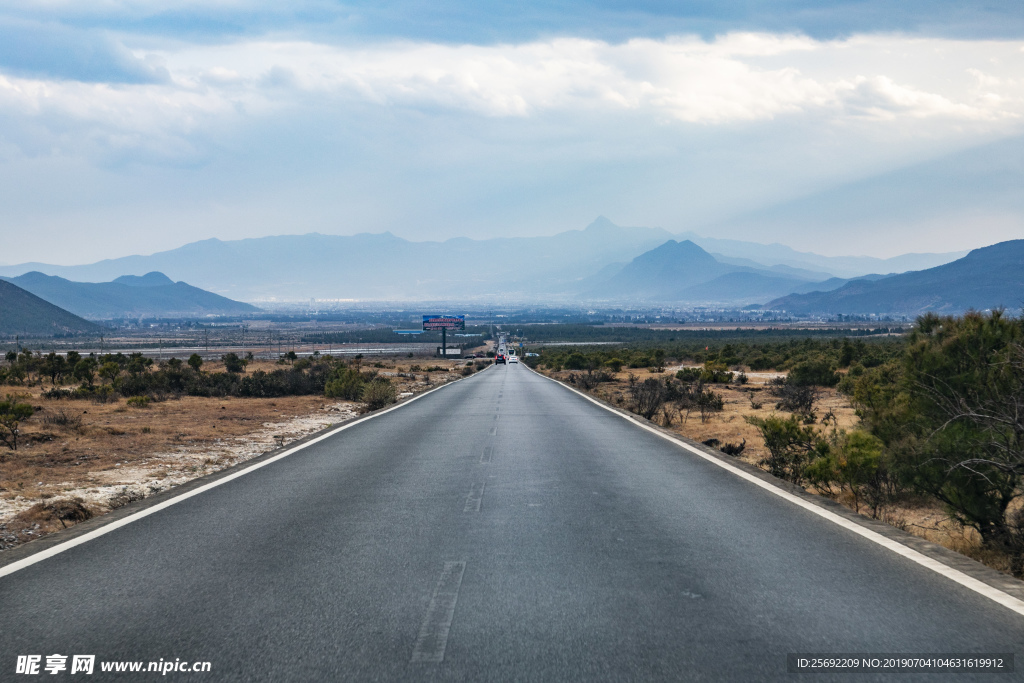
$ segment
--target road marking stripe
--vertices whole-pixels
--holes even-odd
[[[485,483],[479,483],[477,484],[473,484],[467,496],[464,508],[464,512],[480,512],[482,501],[483,494],[484,496]]]
[[[104,535],[195,496],[264,467],[359,424],[399,409],[434,392],[464,380],[461,378],[437,387],[389,408],[350,422],[284,452],[192,490],[108,524],[75,538],[44,550],[0,568],[0,578],[8,575]]]
[[[495,436],[497,432],[497,427],[495,426],[490,429],[489,434],[491,436]]]
[[[493,453],[493,446],[484,447],[482,455],[480,459],[480,464],[488,464],[491,462]]]
[[[818,506],[717,458],[657,430],[630,416],[624,415],[584,393],[534,371],[537,375],[579,395],[597,406],[614,414],[653,434],[702,458],[777,496],[854,533],[974,591],[1019,614],[1024,615],[1024,601],[1019,599],[943,563],[822,507]]]
[[[451,625],[466,565],[464,561],[457,562],[445,562],[443,570],[436,586],[411,656],[411,662],[431,662],[438,663],[443,661]]]

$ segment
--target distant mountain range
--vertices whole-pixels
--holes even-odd
[[[602,287],[608,278],[626,267],[631,260],[677,237],[660,228],[625,228],[600,217],[583,230],[566,231],[553,236],[478,240],[458,238],[440,242],[411,242],[388,233],[341,236],[316,234],[279,236],[230,241],[207,240],[147,256],[132,256],[77,266],[57,266],[34,263],[0,267],[0,275],[17,276],[33,270],[77,281],[105,282],[124,275],[142,275],[154,270],[239,301],[264,302],[321,299],[404,300],[469,300],[558,302],[575,301],[592,292],[612,294]],[[721,276],[731,272],[763,272],[765,287],[757,303],[764,303],[767,297],[805,290],[800,283],[830,280],[837,273],[848,277],[897,270],[902,261],[874,259],[835,260],[781,246],[693,237],[691,241],[715,253],[717,263],[739,267],[738,271],[716,270]],[[918,260],[931,266],[957,257],[953,255],[919,255]],[[756,278],[747,276],[748,285],[731,284],[745,292],[753,288]],[[699,288],[692,293],[703,300],[712,294]],[[785,291],[790,280],[799,288]],[[678,288],[679,296],[690,296]]]
[[[862,256],[823,256],[809,252],[801,252],[780,244],[760,244],[735,240],[702,237],[693,233],[685,233],[679,237],[689,239],[714,255],[723,262],[762,266],[771,265],[780,268],[791,267],[803,273],[826,273],[845,278],[861,277],[870,274],[889,274],[930,268],[950,262],[965,255],[966,251],[943,253],[910,253],[886,259]]]
[[[928,311],[944,314],[958,314],[970,309],[981,310],[1003,308],[1016,312],[1024,305],[1024,240],[1011,240],[971,251],[964,257],[951,263],[924,270],[896,275],[875,281],[860,280],[848,283],[837,289],[785,296],[771,301],[765,308],[786,311],[797,315],[814,314],[900,314],[915,315]]]
[[[28,336],[61,336],[88,333],[99,333],[102,329],[97,325],[58,307],[9,282],[0,279],[0,335],[9,336],[19,335]]]
[[[181,282],[175,282],[160,272],[150,272],[142,276],[131,275],[118,277],[114,281],[101,283],[77,282],[37,272],[32,272],[12,278],[1,278],[46,301],[77,316],[98,320],[143,317],[195,317],[211,315],[236,315],[257,312],[257,308],[249,304],[235,301]]]
[[[636,302],[663,303],[685,302],[696,305],[749,305],[789,293],[831,289],[845,285],[851,280],[839,278],[828,278],[824,275],[792,268],[761,268],[725,262],[709,253],[693,242],[669,240],[656,248],[639,256],[615,272],[606,271],[606,278],[582,292],[583,298],[618,303]]]

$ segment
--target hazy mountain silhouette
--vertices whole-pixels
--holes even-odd
[[[1017,311],[1024,303],[1024,240],[1011,240],[971,251],[964,257],[951,263],[929,269],[895,275],[877,281],[861,280],[849,283],[833,291],[791,295],[776,299],[767,304],[765,308],[785,310],[794,314],[896,314],[915,315],[928,311],[946,314],[957,314],[969,309],[983,310],[1003,307]]]
[[[637,301],[697,304],[747,305],[792,292],[841,286],[849,280],[835,278],[785,267],[781,272],[771,269],[724,263],[691,241],[668,240],[654,249],[639,256],[609,275],[604,281],[593,285],[583,292],[584,298],[622,302]]]
[[[966,251],[942,253],[910,253],[884,259],[864,256],[824,256],[809,252],[801,252],[787,246],[775,243],[765,244],[735,240],[703,237],[689,231],[679,237],[690,239],[723,262],[754,266],[767,267],[784,275],[786,267],[793,269],[792,274],[806,275],[827,273],[850,279],[877,273],[889,274],[930,268],[953,261],[966,255]]]
[[[147,256],[132,256],[77,266],[57,266],[38,264],[0,267],[0,274],[13,276],[34,270],[78,282],[103,282],[137,290],[170,286],[170,280],[183,280],[201,288],[236,300],[273,302],[315,299],[408,300],[468,300],[562,302],[583,299],[734,303],[760,303],[785,294],[811,291],[805,283],[829,280],[835,274],[826,268],[833,260],[778,245],[700,238],[675,242],[669,232],[658,228],[621,227],[601,216],[583,230],[571,230],[551,236],[476,240],[460,237],[440,242],[412,242],[388,233],[345,236],[316,234],[275,236],[231,241],[205,240]],[[845,273],[899,261],[861,258],[835,260]],[[89,310],[89,315],[120,315],[136,307],[108,303],[96,308],[69,308],[74,311]],[[706,288],[703,283],[736,272],[760,273],[717,283],[720,289]],[[907,262],[944,260],[948,255],[899,256]],[[819,289],[845,284],[845,279],[812,288]]]
[[[655,228],[623,228],[602,217],[583,230],[566,231],[553,236],[478,240],[456,238],[441,242],[410,242],[389,233],[342,236],[316,234],[278,236],[230,241],[206,240],[148,256],[132,256],[80,266],[27,265],[0,267],[0,274],[15,275],[33,270],[81,281],[109,281],[116,277],[157,271],[220,294],[243,300],[334,298],[414,300],[445,298],[471,299],[486,296],[564,297],[576,289],[577,283],[616,261],[627,261],[672,237],[669,232]]]
[[[257,312],[257,308],[249,304],[235,301],[181,282],[174,283],[162,273],[152,272],[141,277],[131,276],[119,278],[113,282],[99,283],[73,282],[60,277],[31,272],[17,277],[4,279],[37,296],[76,315],[93,319],[108,319],[126,317],[190,317],[210,315],[233,315]]]
[[[102,329],[97,325],[58,307],[7,281],[0,279],[0,334],[8,336],[18,335],[33,336],[64,336],[70,334],[99,333]]]

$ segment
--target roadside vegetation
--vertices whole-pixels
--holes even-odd
[[[683,343],[655,348],[633,345],[617,347],[541,348],[538,356],[526,359],[529,364],[631,411],[757,465],[776,476],[843,503],[858,511],[943,544],[1024,579],[1024,321],[995,312],[957,317],[924,316],[902,337],[787,340],[766,342],[737,338],[703,344]]]
[[[159,362],[139,354],[65,355],[27,351],[7,353],[0,363],[0,551],[195,478],[238,463],[360,413],[383,408],[405,397],[455,379],[476,366],[448,360],[424,363],[422,358],[335,358],[286,352],[275,361],[255,359],[251,354],[226,353],[215,359],[193,356]]]

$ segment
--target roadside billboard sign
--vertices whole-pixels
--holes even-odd
[[[465,330],[465,315],[423,315],[422,327],[424,331],[435,330]]]

